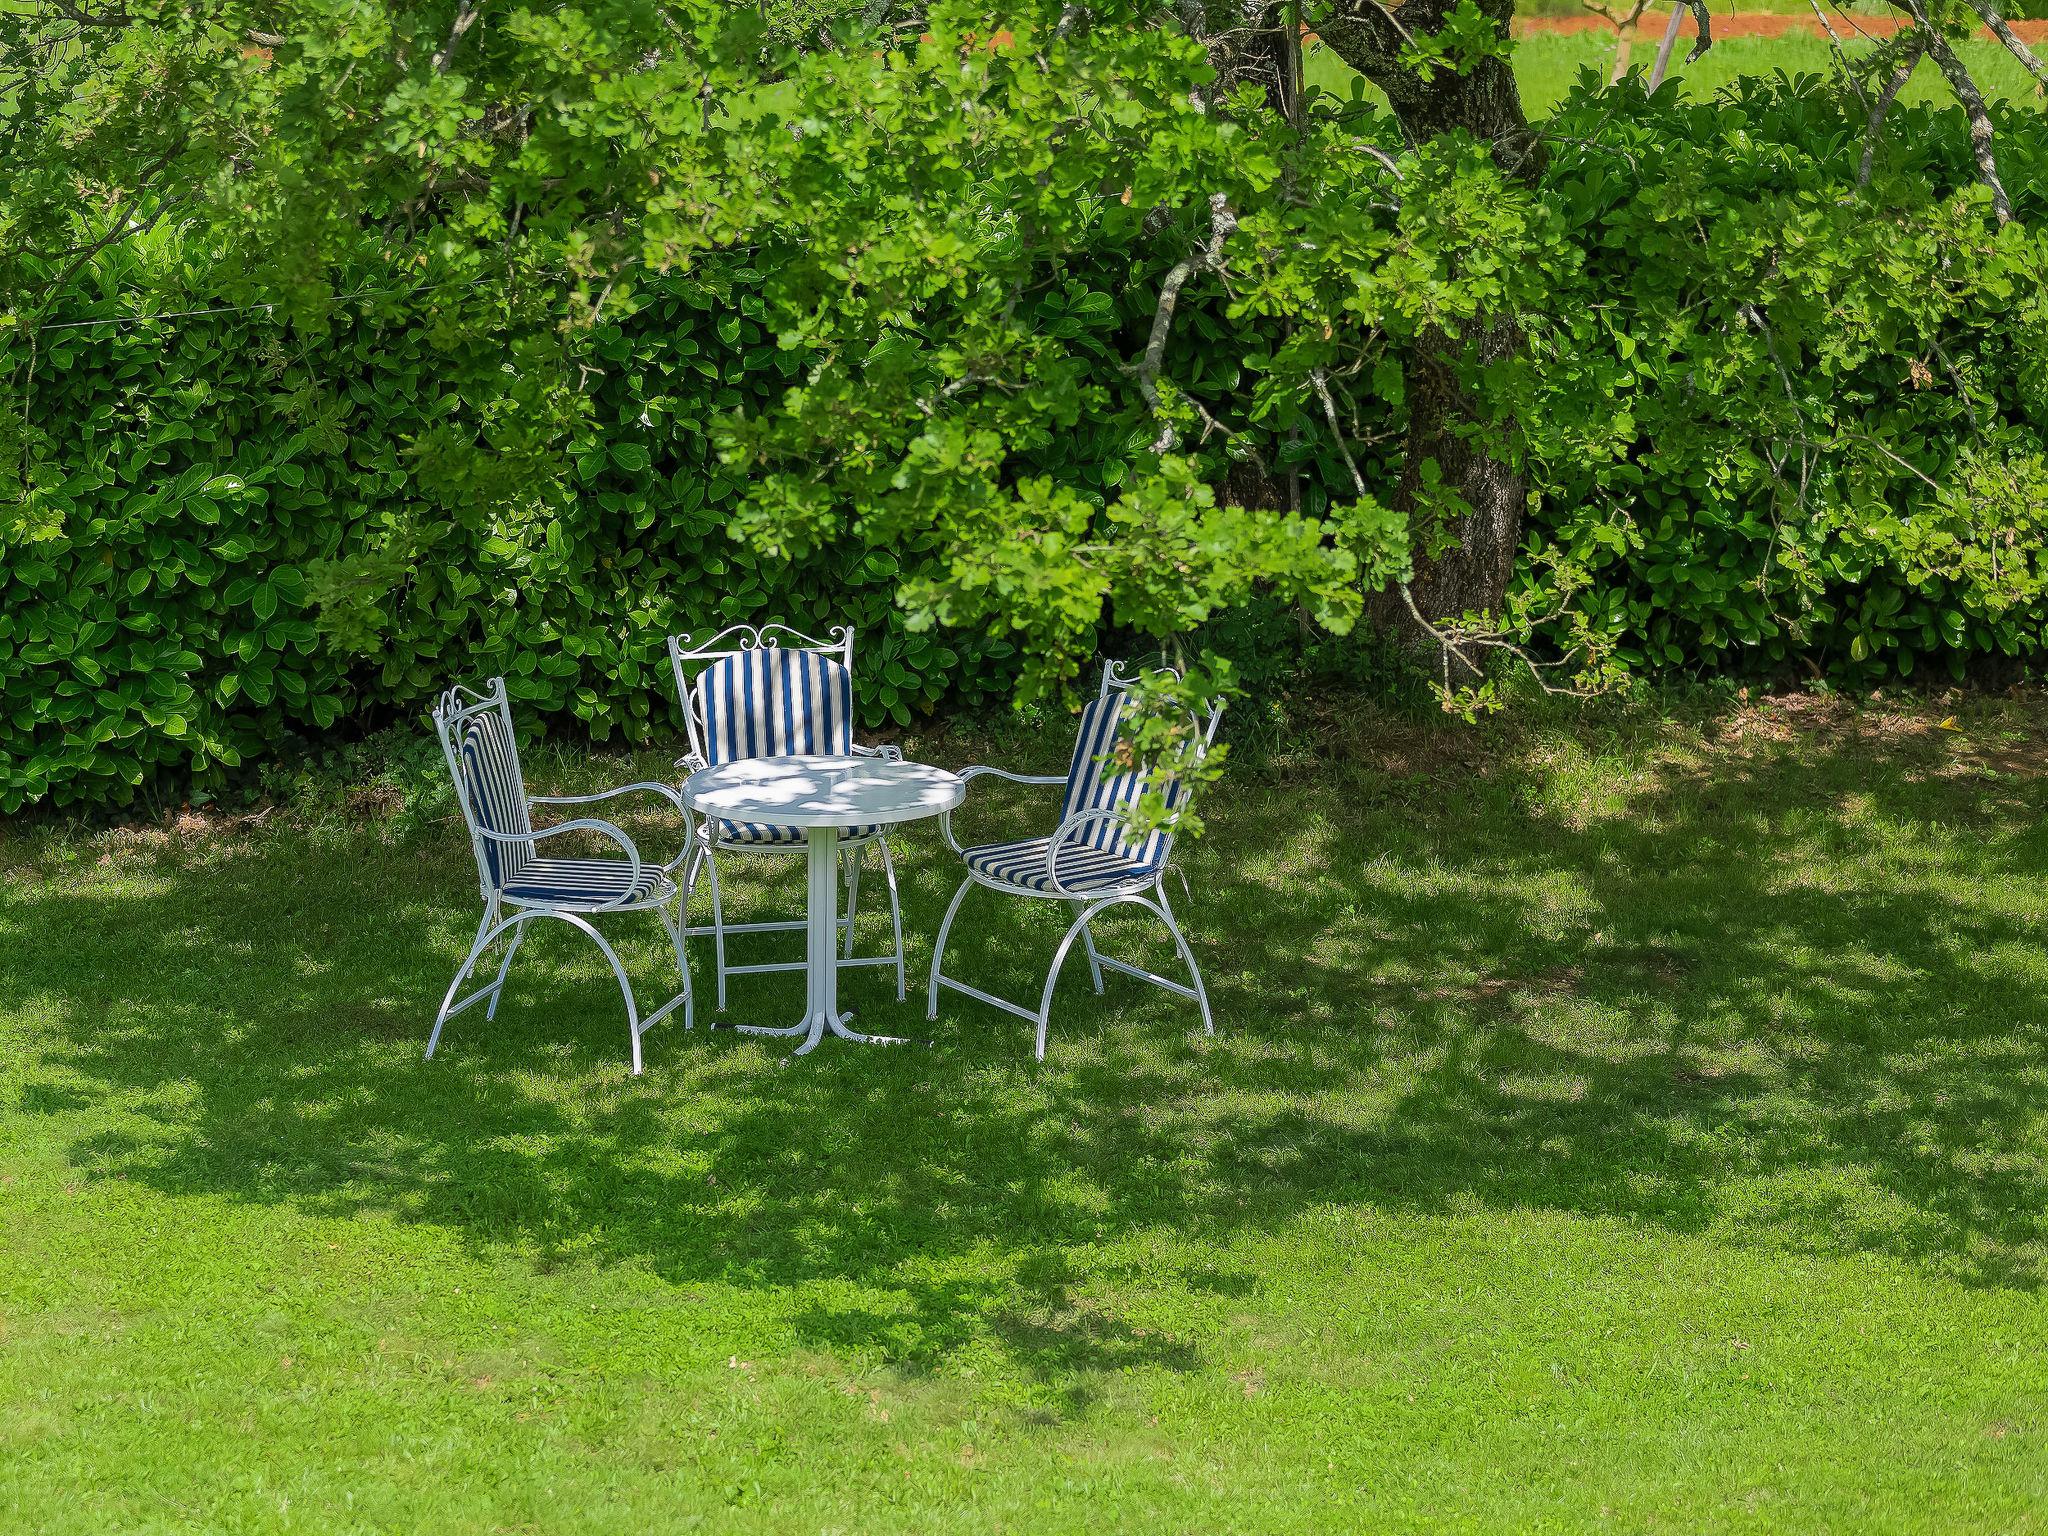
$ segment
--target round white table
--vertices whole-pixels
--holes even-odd
[[[936,815],[958,806],[964,798],[965,782],[954,773],[917,763],[851,756],[786,756],[753,758],[717,764],[694,773],[681,786],[686,806],[712,819],[803,828],[806,834],[808,878],[807,917],[807,1013],[802,1022],[788,1027],[735,1026],[748,1034],[807,1037],[793,1054],[803,1055],[815,1048],[826,1032],[863,1043],[904,1043],[892,1037],[866,1035],[851,1030],[837,1005],[839,830],[846,828],[894,824]]]

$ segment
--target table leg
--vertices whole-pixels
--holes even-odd
[[[861,1043],[892,1044],[910,1043],[902,1038],[863,1034],[847,1027],[850,1015],[839,1012],[837,1002],[839,887],[839,849],[836,828],[807,828],[806,980],[807,994],[805,1018],[788,1027],[732,1026],[737,1032],[770,1037],[806,1036],[793,1055],[804,1055],[815,1049],[828,1030],[839,1037]]]
[[[807,829],[808,896],[807,923],[808,1038],[792,1054],[806,1055],[817,1046],[827,1030],[841,1038],[862,1043],[892,1044],[908,1043],[898,1038],[864,1034],[848,1028],[849,1015],[839,1012],[837,1001],[839,886],[839,841],[835,828]]]

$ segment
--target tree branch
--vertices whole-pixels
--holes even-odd
[[[1687,55],[1686,64],[1697,62],[1713,45],[1710,16],[1706,0],[1686,0],[1687,5],[1694,15],[1698,36],[1694,47]]]
[[[480,14],[481,0],[458,0],[457,9],[447,41],[432,58],[431,67],[435,74],[445,73],[451,64],[457,45],[463,36],[474,24]]]
[[[1916,37],[1909,45],[1902,61],[1870,109],[1865,142],[1857,179],[1858,188],[1867,187],[1873,174],[1875,158],[1883,122],[1926,51],[1924,38]]]
[[[1938,28],[1931,21],[1921,0],[1903,0],[1925,37],[1927,47],[1965,111],[1969,123],[1972,148],[1980,179],[1991,189],[1995,214],[2000,225],[2011,222],[2014,210],[1997,168],[1994,132],[1985,101],[1972,76]]]
[[[1211,232],[1206,243],[1170,269],[1162,283],[1146,348],[1136,369],[1139,391],[1154,414],[1159,415],[1164,407],[1156,384],[1179,296],[1186,282],[1197,272],[1219,268],[1224,246],[1238,222],[1226,196],[1219,192],[1210,196]],[[1178,443],[1178,435],[1171,422],[1162,420],[1159,435],[1151,447],[1155,454],[1167,453]]]
[[[2048,68],[2017,35],[1989,0],[1967,0],[1994,35],[2023,66],[2044,89],[2048,89]]]

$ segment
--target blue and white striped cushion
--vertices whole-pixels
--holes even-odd
[[[621,859],[553,859],[528,856],[517,878],[505,885],[503,895],[510,900],[537,904],[568,907],[601,905],[623,897],[637,900],[650,894],[663,882],[659,870],[642,867],[637,884],[633,879],[633,865]]]
[[[802,755],[847,755],[852,747],[852,698],[850,670],[825,653],[765,647],[725,656],[706,669],[698,683],[710,764],[767,756]],[[723,820],[713,826],[718,842],[755,846],[802,845],[805,835],[799,828]],[[874,826],[843,830],[842,836],[865,836],[875,831]]]
[[[1084,710],[1062,807],[1062,819],[1090,810],[1121,811],[1135,803],[1145,791],[1143,774],[1118,768],[1113,759],[1104,761],[1115,749],[1126,698],[1120,693],[1096,700]],[[1157,869],[1164,860],[1168,839],[1165,829],[1156,830],[1135,844],[1127,837],[1121,820],[1102,819],[1085,825],[1075,832],[1072,845],[1120,857],[1135,869]],[[1169,809],[1178,803],[1182,792],[1178,781],[1169,781],[1164,792]]]
[[[714,823],[714,832],[721,845],[732,844],[744,846],[798,846],[804,843],[806,835],[804,828],[720,820]],[[880,829],[876,826],[835,829],[841,840],[866,836]]]
[[[1146,866],[1120,850],[1106,850],[1088,846],[1077,838],[1062,845],[1057,868],[1059,884],[1068,891],[1094,891],[1127,883],[1149,880],[1158,870],[1157,862]],[[1042,837],[965,849],[964,858],[970,869],[990,879],[1033,890],[1050,891],[1053,885],[1047,870],[1047,851],[1051,838]]]
[[[462,724],[459,744],[464,776],[464,791],[472,818],[484,829],[503,834],[525,833],[532,830],[513,741],[499,710],[491,709],[473,715]],[[500,843],[484,838],[482,851],[493,881],[501,886],[516,878],[533,857],[525,843]]]

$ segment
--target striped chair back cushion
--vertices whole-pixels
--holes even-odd
[[[1084,710],[1062,807],[1062,819],[1087,810],[1119,811],[1139,800],[1145,789],[1143,773],[1118,767],[1113,756],[1127,697],[1120,692],[1095,700]],[[1130,839],[1121,823],[1104,819],[1081,828],[1074,838],[1075,845],[1120,854],[1141,868],[1156,868],[1164,861],[1171,836],[1166,829],[1156,829],[1138,842]],[[1179,803],[1183,789],[1177,780],[1170,780],[1164,789],[1169,808]]]
[[[850,754],[852,746],[850,671],[844,664],[822,653],[766,647],[725,656],[706,669],[698,684],[708,761],[716,763],[766,756]]]
[[[472,818],[478,826],[496,833],[523,833],[532,830],[514,744],[501,710],[490,708],[475,713],[459,724],[457,740],[462,786]],[[500,888],[516,878],[533,856],[529,845],[497,843],[483,838],[481,851],[488,877]]]

